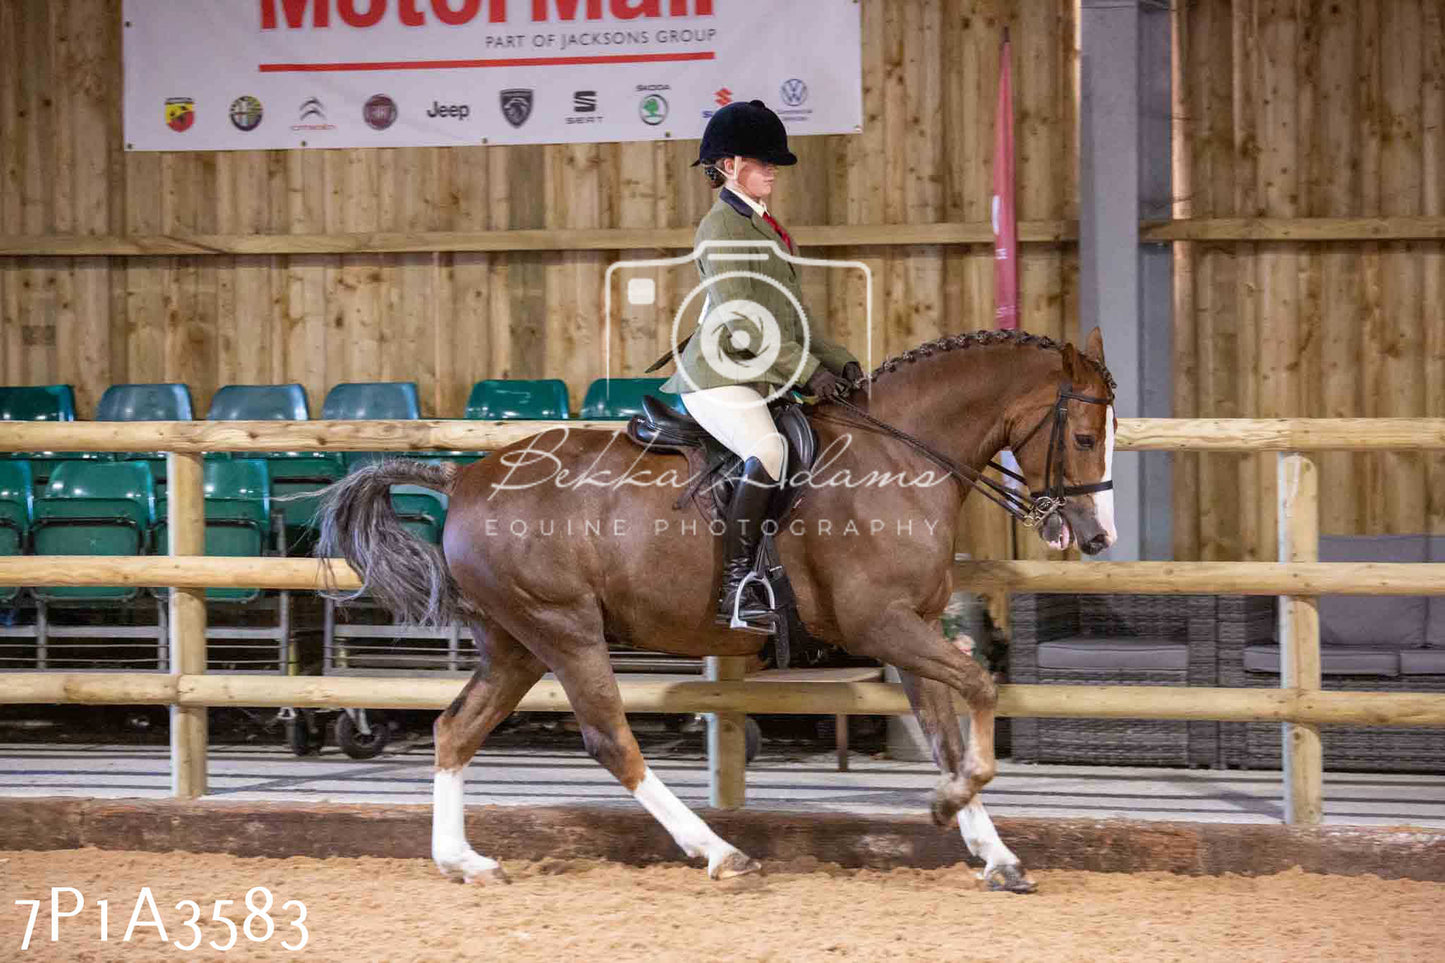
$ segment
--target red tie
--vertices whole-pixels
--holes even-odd
[[[769,212],[765,211],[761,215],[767,224],[771,226],[787,246],[789,253],[795,253],[795,249],[790,236],[773,217]]]

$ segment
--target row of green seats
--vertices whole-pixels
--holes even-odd
[[[167,552],[166,501],[156,495],[156,483],[146,464],[138,461],[71,461],[59,465],[36,496],[29,462],[14,459],[0,462],[0,554],[132,556]],[[271,545],[271,484],[266,460],[208,459],[204,465],[205,552],[209,555],[254,557],[264,555]],[[31,588],[32,595],[45,602],[119,603],[133,600],[141,591],[133,587],[52,586]],[[256,589],[211,589],[206,596],[217,600],[246,602],[261,595]],[[12,601],[19,590],[10,588],[0,601]]]
[[[463,416],[470,420],[565,420],[571,417],[567,385],[559,379],[487,379],[473,385]],[[322,419],[416,419],[422,416],[415,382],[344,383],[331,388],[322,404]],[[177,383],[113,385],[106,390],[97,406],[96,421],[194,420],[194,410],[188,386]],[[307,420],[310,416],[305,388],[298,384],[279,385],[229,385],[218,390],[207,413],[207,420]],[[589,420],[623,420],[639,412],[643,395],[655,394],[674,407],[680,406],[676,395],[661,391],[662,378],[603,378],[589,385],[579,416]],[[0,386],[0,421],[75,421],[75,393],[70,385]]]

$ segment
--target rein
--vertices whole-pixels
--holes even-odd
[[[873,416],[846,399],[834,399],[833,403],[847,410],[856,418],[914,449],[999,506],[1026,527],[1035,528],[1063,508],[1069,496],[1112,490],[1112,481],[1070,486],[1064,484],[1062,463],[1067,430],[1068,400],[1075,400],[1090,404],[1109,405],[1109,399],[1075,393],[1071,383],[1060,384],[1054,405],[1014,449],[1018,452],[1037,434],[1046,422],[1052,422],[1046,460],[1043,493],[1030,490],[1029,496],[1000,483],[969,466],[961,465],[921,440]],[[991,460],[987,465],[1027,487],[1027,479]]]

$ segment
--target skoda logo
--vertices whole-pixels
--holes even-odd
[[[793,78],[783,82],[780,88],[780,96],[785,105],[792,107],[800,107],[808,98],[808,87],[801,79]]]
[[[660,93],[650,92],[644,95],[639,104],[639,116],[644,123],[650,126],[656,126],[662,123],[666,119],[669,109],[667,100]]]

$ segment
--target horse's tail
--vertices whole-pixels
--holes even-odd
[[[449,494],[459,468],[453,464],[434,464],[393,458],[361,467],[322,491],[317,516],[319,532],[317,555],[323,558],[343,557],[361,576],[364,586],[352,594],[338,591],[328,567],[326,597],[345,602],[370,594],[403,622],[437,627],[453,623],[466,607],[439,548],[414,536],[402,527],[391,502],[391,485],[412,484]]]

